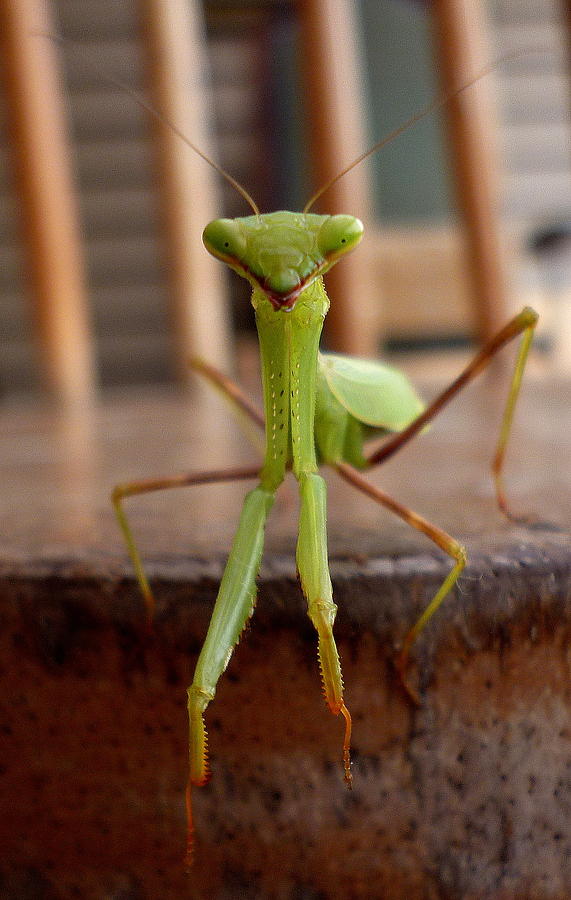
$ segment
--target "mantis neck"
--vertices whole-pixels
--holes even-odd
[[[330,305],[320,277],[304,290],[291,311],[275,310],[262,292],[255,289],[252,296],[260,345],[266,428],[266,452],[261,477],[262,485],[272,492],[284,478],[287,465],[291,462],[295,477],[317,470],[314,434],[315,402],[318,348],[324,319]]]

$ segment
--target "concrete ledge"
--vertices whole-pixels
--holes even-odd
[[[348,703],[354,717],[354,791],[345,790],[340,761],[342,725],[327,713],[321,698],[313,632],[304,610],[290,559],[276,557],[263,568],[256,618],[237,650],[208,715],[214,780],[194,794],[198,842],[196,863],[190,877],[182,870],[186,733],[185,691],[218,585],[212,562],[166,560],[153,566],[159,604],[154,634],[146,635],[135,586],[130,578],[104,576],[103,559],[90,574],[84,563],[62,561],[48,574],[40,563],[26,574],[6,571],[0,583],[2,630],[3,815],[3,897],[161,898],[196,897],[459,897],[569,897],[571,890],[571,714],[568,672],[571,607],[571,552],[567,536],[538,532],[473,558],[459,594],[446,605],[418,646],[415,663],[424,706],[413,709],[399,686],[392,665],[395,644],[449,565],[435,556],[332,561],[334,584],[340,609],[336,631],[343,663]]]
[[[146,634],[142,605],[109,510],[109,490],[117,480],[208,465],[240,464],[244,453],[219,435],[220,419],[195,419],[180,400],[111,405],[78,431],[49,414],[7,416],[2,435],[0,516],[5,532],[0,544],[0,705],[1,709],[0,896],[5,900],[237,898],[372,898],[416,900],[566,900],[571,894],[571,699],[569,686],[571,611],[571,437],[569,393],[537,386],[523,412],[508,479],[516,509],[538,510],[556,525],[506,526],[493,507],[486,468],[498,409],[487,391],[462,402],[455,414],[378,474],[384,488],[410,503],[466,543],[471,565],[414,649],[412,674],[424,699],[421,708],[411,706],[394,673],[394,650],[451,566],[441,553],[338,484],[332,485],[330,506],[332,574],[339,611],[336,630],[354,728],[353,753],[354,791],[345,789],[341,761],[342,723],[327,712],[321,696],[313,633],[294,573],[295,494],[286,487],[272,520],[255,615],[231,662],[208,713],[213,780],[195,793],[197,861],[190,875],[184,873],[184,794],[187,752],[185,693],[203,639],[244,486],[133,502],[130,512],[159,602],[154,631]]]

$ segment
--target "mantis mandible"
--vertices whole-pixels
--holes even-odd
[[[382,463],[418,434],[457,393],[480,372],[506,343],[522,335],[492,466],[499,508],[509,516],[502,480],[502,468],[517,397],[538,314],[525,307],[484,346],[454,382],[425,408],[406,377],[386,364],[319,352],[319,340],[329,304],[322,276],[361,240],[364,226],[352,215],[319,215],[309,212],[317,200],[333,183],[389,141],[480,78],[482,73],[450,95],[435,101],[357,159],[314,194],[302,212],[280,211],[263,215],[245,189],[174,127],[183,140],[219,173],[245,198],[254,213],[243,218],[215,220],[205,227],[202,239],[207,250],[250,282],[260,347],[264,405],[263,416],[236,384],[201,360],[193,364],[239,411],[265,430],[265,454],[262,466],[196,473],[117,485],[112,494],[113,503],[150,617],[154,607],[153,597],[122,503],[127,497],[174,487],[252,479],[259,481],[246,497],[205,639],[188,692],[189,738],[189,776],[187,797],[189,860],[194,840],[190,787],[205,785],[210,778],[204,713],[215,695],[216,686],[253,611],[267,517],[273,505],[277,489],[291,469],[299,486],[300,508],[296,563],[310,618],[317,633],[317,648],[326,705],[334,715],[343,717],[345,726],[342,755],[345,781],[351,787],[351,717],[344,700],[340,661],[332,631],[336,612],[328,566],[326,527],[326,485],[318,470],[321,465],[331,466],[343,479],[425,535],[452,558],[452,569],[404,640],[396,664],[404,686],[415,703],[421,700],[405,678],[411,646],[457,581],[466,563],[466,551],[454,538],[371,483],[363,473]],[[377,451],[369,452],[365,442],[380,435],[388,438]]]

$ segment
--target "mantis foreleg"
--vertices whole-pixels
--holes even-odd
[[[256,581],[262,554],[266,519],[275,499],[274,493],[259,486],[247,494],[234,540],[222,580],[206,637],[196,665],[193,682],[188,691],[188,705],[191,731],[190,752],[190,779],[193,784],[201,785],[208,779],[204,728],[201,716],[214,695],[217,682],[227,665],[233,648],[237,642],[247,620],[253,612],[256,590]]]
[[[246,495],[236,534],[222,580],[204,643],[198,659],[192,684],[188,690],[188,706],[190,737],[189,744],[189,783],[187,804],[188,814],[188,856],[192,856],[193,830],[190,791],[190,785],[202,786],[209,780],[207,737],[203,716],[207,706],[214,696],[217,683],[228,663],[232,652],[248,619],[253,611],[256,593],[256,581],[262,554],[266,519],[276,497],[273,492],[259,486]]]
[[[300,490],[300,517],[296,561],[303,591],[308,603],[308,614],[318,634],[318,653],[326,702],[333,715],[343,714],[346,725],[343,752],[345,780],[351,786],[350,757],[351,718],[343,700],[343,684],[339,657],[332,630],[337,608],[332,598],[332,588],[328,564],[326,524],[326,485],[322,477],[315,472],[298,475]]]
[[[410,648],[416,639],[457,581],[467,562],[465,549],[452,537],[444,531],[394,499],[370,482],[359,472],[347,463],[339,462],[335,467],[340,476],[371,498],[390,510],[412,527],[423,533],[455,560],[455,565],[421,615],[405,637],[401,651],[397,659],[397,666],[403,686],[413,701],[419,705],[421,701],[417,693],[409,684],[406,677]]]

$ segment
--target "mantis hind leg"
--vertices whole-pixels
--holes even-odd
[[[208,382],[211,387],[221,395],[228,404],[235,416],[241,429],[256,449],[264,453],[265,443],[260,433],[264,431],[265,423],[264,415],[236,382],[231,379],[209,363],[198,357],[194,357],[189,360],[191,368]],[[252,424],[257,427],[252,429]]]
[[[462,372],[408,427],[388,441],[370,456],[367,461],[370,467],[380,464],[389,458],[424,428],[427,423],[435,417],[462,388],[476,377],[491,361],[502,347],[518,336],[522,336],[505,406],[498,440],[492,463],[492,471],[494,478],[497,502],[500,509],[508,518],[517,519],[510,511],[507,504],[503,482],[503,466],[516,403],[526,362],[538,316],[533,309],[526,307],[503,327],[499,332],[486,343]]]
[[[332,599],[332,587],[329,572],[326,539],[326,486],[322,477],[315,473],[299,475],[301,506],[296,561],[303,591],[308,603],[308,614],[318,634],[318,654],[326,703],[334,715],[342,714],[345,720],[345,732],[343,748],[344,778],[350,788],[352,781],[350,761],[351,717],[343,699],[343,683],[339,657],[332,630],[337,608]]]
[[[403,505],[371,483],[349,464],[340,462],[335,467],[340,476],[368,496],[394,513],[414,528],[423,533],[452,558],[455,563],[452,569],[426,608],[405,637],[401,651],[397,659],[397,668],[404,688],[414,702],[420,704],[419,694],[408,684],[407,673],[409,655],[412,645],[456,583],[467,562],[466,552],[462,546],[446,532]]]
[[[243,413],[262,429],[266,426],[263,414],[245,393],[238,384],[209,363],[198,357],[192,357],[189,362],[191,368],[203,377],[233,406],[235,410]]]

